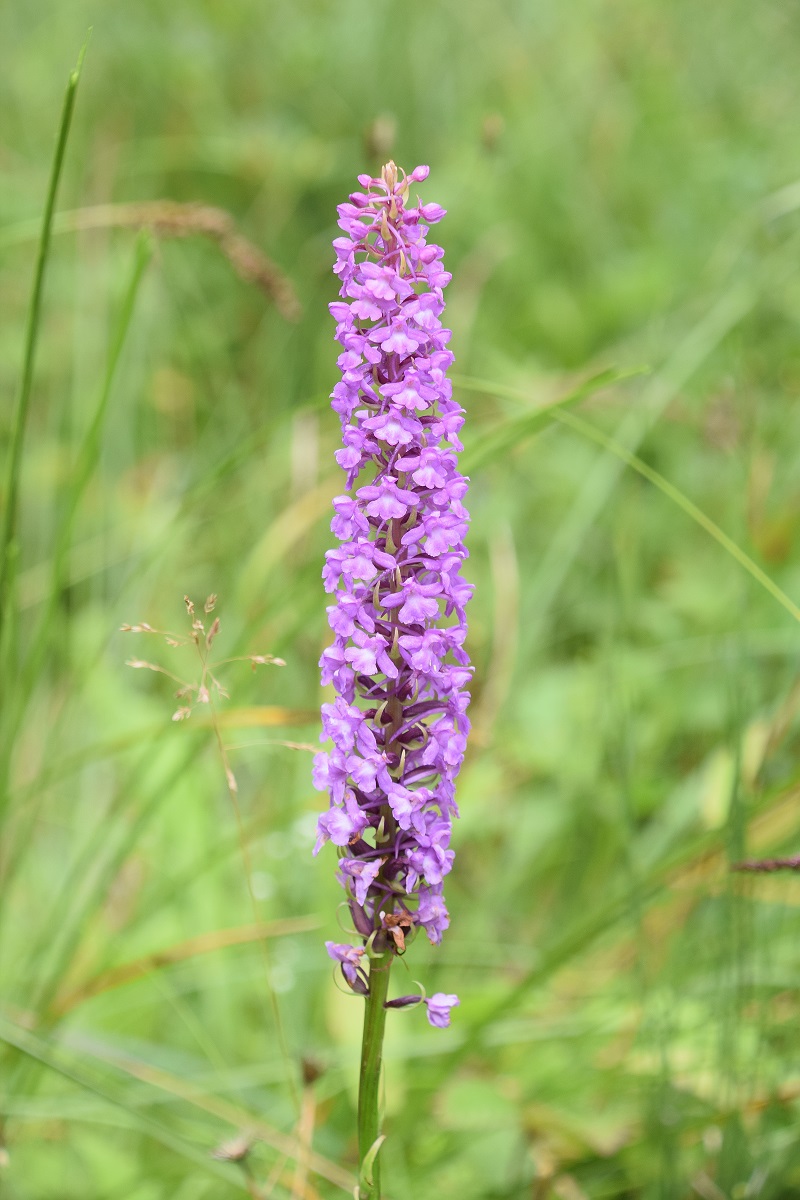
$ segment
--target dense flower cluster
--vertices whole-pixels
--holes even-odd
[[[332,392],[332,404],[342,423],[343,447],[335,454],[352,492],[335,497],[332,530],[342,544],[328,552],[322,579],[336,601],[327,611],[336,640],[321,656],[322,683],[335,685],[336,700],[322,707],[323,735],[334,747],[315,756],[314,784],[330,793],[331,807],[319,820],[316,853],[328,839],[340,848],[339,877],[349,896],[354,925],[366,942],[371,936],[401,953],[407,935],[419,926],[437,944],[449,922],[441,888],[454,859],[449,843],[455,804],[455,780],[465,751],[471,670],[464,647],[466,628],[464,608],[473,588],[461,577],[468,517],[463,501],[468,485],[456,466],[463,415],[445,375],[454,358],[447,348],[450,332],[442,327],[443,291],[451,277],[442,267],[443,249],[425,241],[429,226],[445,213],[437,204],[409,203],[409,186],[426,178],[428,167],[419,167],[406,177],[390,162],[379,177],[358,176],[363,188],[337,209],[344,235],[334,241],[343,300],[329,305],[337,324],[342,378]],[[328,949],[351,988],[364,992],[368,978],[359,965],[365,950],[329,943]],[[438,994],[427,1004],[431,1024],[445,1026],[457,997]]]

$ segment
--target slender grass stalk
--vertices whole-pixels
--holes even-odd
[[[568,410],[568,406],[598,388],[641,372],[637,369],[630,372],[602,372],[562,399],[535,410],[529,417],[516,418],[527,434],[536,433],[549,422],[558,421],[600,446],[649,481],[702,528],[766,591],[796,620],[800,622],[800,608],[758,564],[701,509],[673,484],[619,441],[605,434],[595,426]],[[456,381],[461,388],[522,400],[530,399],[521,389],[460,376]],[[494,446],[490,449],[478,448],[476,454],[481,462],[493,454]]]
[[[95,411],[78,454],[70,487],[63,503],[53,550],[48,594],[33,633],[30,649],[19,671],[12,704],[8,706],[0,747],[0,816],[9,802],[8,784],[13,747],[29,701],[46,656],[51,634],[52,621],[64,583],[74,521],[81,498],[92,476],[100,456],[102,431],[122,352],[127,339],[140,286],[152,253],[151,241],[144,235],[139,235],[131,271],[112,338],[106,369]]]
[[[695,322],[644,390],[643,400],[627,413],[616,430],[617,442],[634,452],[674,397],[753,307],[757,294],[755,288],[735,282],[722,293],[699,322]],[[528,586],[535,601],[527,629],[527,637],[535,645],[543,636],[545,624],[568,575],[574,568],[585,540],[621,477],[622,465],[613,455],[601,456],[583,481],[569,507],[549,538]],[[505,387],[498,394],[530,402],[530,397],[520,390]],[[485,392],[486,387],[462,377],[458,387]]]
[[[70,487],[67,495],[56,535],[52,561],[50,589],[25,668],[25,683],[30,690],[46,650],[49,624],[65,582],[65,570],[75,518],[80,501],[99,460],[102,444],[102,432],[123,349],[127,341],[138,293],[147,267],[152,257],[152,242],[148,236],[140,234],[137,240],[132,264],[112,338],[104,377],[96,407],[78,454]]]
[[[769,575],[701,509],[673,484],[636,455],[589,423],[562,410],[553,412],[554,418],[615,455],[631,468],[648,480],[702,528],[762,587],[796,620],[800,622],[800,609]]]
[[[482,435],[464,454],[463,464],[466,471],[474,471],[503,456],[523,439],[534,436],[555,420],[559,411],[572,407],[604,388],[648,372],[649,368],[641,366],[622,370],[610,368],[597,372],[564,395],[528,410],[506,421],[494,432]],[[510,398],[519,401],[522,394],[518,389],[494,384],[487,381],[454,375],[452,379],[453,384],[466,390],[483,391],[491,395]]]
[[[379,1151],[381,1143],[379,1100],[383,1045],[387,1011],[385,1007],[393,954],[387,950],[382,959],[373,959],[371,965],[369,994],[365,999],[365,1008],[359,1086],[358,1113],[359,1175],[359,1200],[381,1200]]]
[[[14,641],[12,631],[16,612],[15,589],[18,549],[16,538],[17,519],[24,441],[28,419],[41,319],[43,289],[52,231],[54,210],[72,119],[79,80],[88,43],[88,35],[69,78],[64,98],[43,216],[24,342],[22,373],[12,422],[10,446],[3,497],[4,501],[0,529],[0,672],[5,679],[16,678],[17,671],[12,652]],[[11,717],[0,742],[0,817],[5,810],[9,767],[16,726],[13,716],[22,709],[18,693]]]
[[[3,633],[11,606],[16,555],[15,537],[22,455],[29,410],[41,318],[42,294],[51,238],[54,211],[82,66],[88,43],[88,37],[80,52],[76,66],[70,75],[65,93],[43,216],[25,335],[22,374],[12,423],[11,442],[6,475],[4,511],[0,528],[0,648],[3,644]]]

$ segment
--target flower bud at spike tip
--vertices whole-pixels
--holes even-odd
[[[355,925],[371,956],[377,951],[376,934],[391,954],[402,953],[408,938],[420,928],[437,944],[449,922],[442,885],[455,857],[449,847],[452,817],[456,816],[455,783],[467,742],[470,665],[464,646],[466,631],[465,606],[473,589],[461,576],[469,517],[463,503],[467,482],[458,470],[459,433],[464,415],[448,380],[450,331],[442,327],[443,290],[449,282],[440,247],[427,241],[429,226],[446,215],[440,205],[414,200],[410,188],[428,177],[428,167],[419,166],[408,176],[390,161],[376,178],[358,176],[361,188],[338,208],[341,235],[334,240],[341,299],[332,305],[342,375],[330,398],[342,425],[342,448],[335,455],[345,474],[348,493],[335,497],[332,530],[339,544],[327,553],[322,580],[335,602],[327,609],[334,640],[321,657],[322,685],[332,684],[337,698],[322,707],[323,740],[334,745],[314,758],[314,783],[330,795],[330,809],[319,818],[316,852],[329,840],[340,848],[339,880],[347,892]],[[363,950],[328,944],[350,988],[361,991]],[[431,1024],[444,1028],[458,998],[440,993],[426,1002]]]

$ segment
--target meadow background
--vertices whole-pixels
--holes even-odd
[[[352,1195],[356,1067],[362,1004],[336,990],[322,941],[337,934],[333,852],[310,858],[319,797],[310,786],[310,749],[318,738],[318,657],[328,638],[319,568],[327,545],[338,423],[326,404],[337,373],[329,303],[335,209],[363,170],[430,163],[423,199],[441,202],[458,390],[468,414],[475,731],[460,786],[449,934],[437,952],[417,942],[394,983],[461,994],[450,1031],[432,1031],[418,1011],[392,1014],[387,1048],[385,1177],[388,1200],[800,1198],[799,878],[731,874],[733,861],[800,850],[798,634],[790,598],[800,600],[800,274],[800,16],[780,0],[520,0],[516,3],[193,0],[124,4],[35,0],[0,8],[4,64],[0,79],[0,434],[8,451],[39,232],[65,84],[89,25],[94,27],[79,86],[50,250],[21,472],[20,509],[0,678],[0,1110],[0,1194],[10,1200],[199,1200],[240,1195],[312,1200]],[[173,723],[175,683],[125,660],[144,659],[197,683],[197,651],[119,630],[126,622],[189,633],[183,597],[217,593],[215,659],[277,654],[285,667],[232,662],[214,671],[231,696]],[[254,1141],[243,1163],[230,1140]]]

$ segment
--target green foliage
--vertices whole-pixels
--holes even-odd
[[[740,858],[796,853],[800,798],[796,607],[800,600],[800,424],[797,21],[791,5],[645,0],[509,3],[193,0],[119,6],[37,0],[0,9],[3,45],[0,219],[0,380],[10,399],[0,417],[7,559],[0,706],[0,1191],[11,1200],[352,1196],[356,1180],[355,1102],[362,1004],[336,991],[321,941],[338,935],[333,855],[310,856],[318,797],[308,779],[320,700],[317,660],[328,636],[319,573],[339,476],[332,460],[339,428],[326,403],[337,372],[328,303],[335,208],[363,169],[430,162],[424,197],[442,202],[458,392],[468,410],[475,733],[461,784],[450,934],[437,951],[417,942],[394,973],[393,989],[459,992],[452,1029],[431,1031],[419,1010],[388,1013],[382,1178],[386,1196],[443,1200],[800,1198],[798,1119],[798,886],[793,876],[732,874]],[[64,87],[88,25],[94,27],[68,134],[56,139]],[[41,222],[65,151],[50,245]]]

